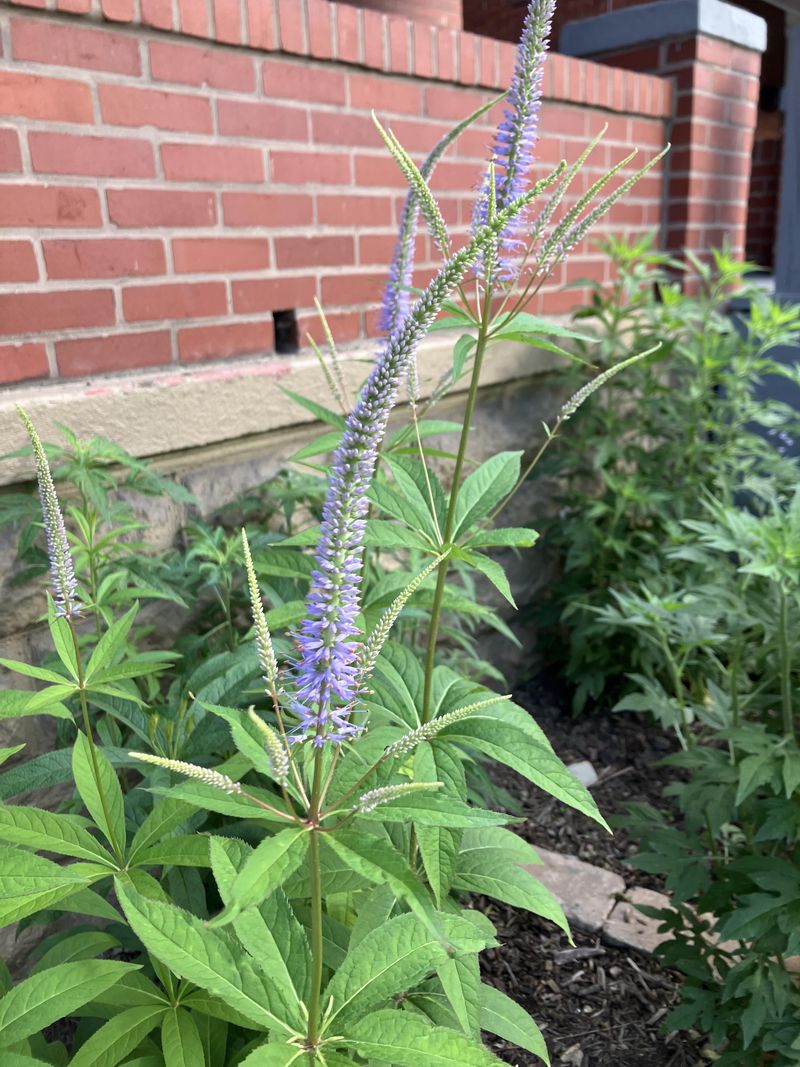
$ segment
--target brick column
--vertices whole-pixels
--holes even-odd
[[[596,59],[613,66],[672,77],[676,85],[675,108],[669,137],[673,147],[668,159],[662,237],[667,248],[676,253],[688,248],[700,255],[727,242],[735,257],[744,257],[752,150],[757,117],[761,55],[766,46],[766,24],[762,18],[718,0],[664,0],[565,25],[561,35],[562,52]]]

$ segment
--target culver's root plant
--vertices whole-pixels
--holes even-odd
[[[25,805],[0,806],[0,922],[43,921],[68,911],[82,923],[48,937],[33,972],[0,999],[0,1047],[5,1067],[68,1063],[75,1067],[195,1067],[342,1067],[347,1064],[482,1067],[500,1062],[479,1037],[485,1031],[548,1059],[541,1033],[520,1006],[479,979],[478,953],[497,942],[490,919],[467,904],[471,891],[496,898],[568,927],[557,901],[526,869],[537,855],[505,825],[514,819],[467,803],[466,768],[479,756],[501,760],[555,797],[603,823],[591,797],[564,767],[531,717],[511,701],[437,661],[438,638],[448,612],[466,609],[461,576],[478,572],[511,598],[506,576],[490,549],[533,545],[536,532],[494,524],[525,476],[519,452],[501,453],[463,476],[482,366],[494,342],[511,339],[556,350],[566,332],[525,313],[526,301],[639,174],[606,191],[625,161],[568,203],[569,186],[590,152],[529,187],[552,1],[532,0],[504,117],[477,201],[470,240],[456,251],[426,181],[440,156],[471,119],[457,127],[418,168],[390,131],[378,130],[411,185],[383,311],[387,336],[354,406],[332,423],[337,428],[320,527],[294,540],[295,551],[315,543],[304,610],[290,645],[270,633],[255,556],[244,533],[242,545],[261,683],[226,702],[195,695],[179,714],[194,727],[183,750],[169,749],[161,730],[141,726],[149,711],[136,682],[156,670],[168,685],[170,656],[134,650],[128,639],[137,609],[102,625],[99,640],[83,622],[95,611],[76,580],[61,511],[41,443],[26,419],[36,457],[52,570],[51,630],[59,664],[51,670],[4,661],[5,666],[47,683],[34,695],[20,691],[0,705],[5,715],[49,714],[76,721],[72,771],[77,797],[59,814]],[[464,376],[469,382],[449,493],[438,479],[422,446],[428,409]],[[438,319],[465,331],[455,346],[452,368],[424,404],[418,396],[415,360],[419,344]],[[379,611],[365,612],[363,568],[400,549],[419,562],[414,574]],[[411,290],[416,226],[421,216],[441,249],[444,264],[424,292]],[[546,430],[542,451],[592,392],[630,361],[622,361],[580,389]],[[409,609],[426,619],[425,647],[392,640],[394,623]],[[385,449],[386,424],[405,383],[410,421]],[[71,1051],[42,1032],[64,1016],[77,1020]],[[93,728],[92,705],[114,709],[118,734]],[[325,363],[332,392],[346,412],[346,392],[335,360]],[[0,775],[0,792],[9,800],[32,787],[17,776],[13,787]]]

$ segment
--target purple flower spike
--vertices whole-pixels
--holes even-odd
[[[555,0],[531,0],[525,20],[503,118],[496,133],[493,154],[496,171],[497,210],[505,207],[527,191],[537,137],[542,93],[543,68],[548,46]],[[501,237],[503,274],[507,277],[514,277],[513,264],[509,263],[525,247],[518,235],[524,224],[524,216],[521,212],[507,226]],[[489,183],[487,178],[476,206],[474,225],[476,229],[487,221]]]

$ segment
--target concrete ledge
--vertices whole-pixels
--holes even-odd
[[[233,445],[254,437],[310,426],[315,417],[285,396],[284,387],[334,408],[320,366],[312,354],[287,358],[268,357],[217,364],[190,370],[177,369],[66,383],[36,384],[0,391],[0,456],[24,446],[27,439],[14,406],[19,403],[28,411],[44,441],[56,440],[59,422],[83,437],[99,434],[110,438],[137,457],[168,457],[165,467],[186,465],[186,451]],[[493,348],[483,367],[482,385],[489,386],[530,377],[554,367],[557,357],[522,344],[502,343]],[[451,364],[454,336],[447,332],[436,334],[420,347],[418,358],[421,391],[426,396]],[[342,357],[347,385],[354,393],[368,373],[375,349],[365,347],[352,349]],[[31,479],[30,459],[10,459],[0,464],[0,486]]]
[[[767,44],[767,27],[763,18],[721,0],[663,0],[663,2],[645,4],[566,24],[561,31],[558,47],[562,53],[574,56],[588,56],[617,51],[654,41],[698,35],[714,37],[753,51],[764,52]]]

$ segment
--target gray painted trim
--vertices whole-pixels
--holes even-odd
[[[766,51],[767,27],[763,18],[722,0],[659,0],[652,2],[565,24],[560,33],[559,50],[562,54],[577,56],[591,56],[656,41],[700,34],[721,39],[758,52]]]

